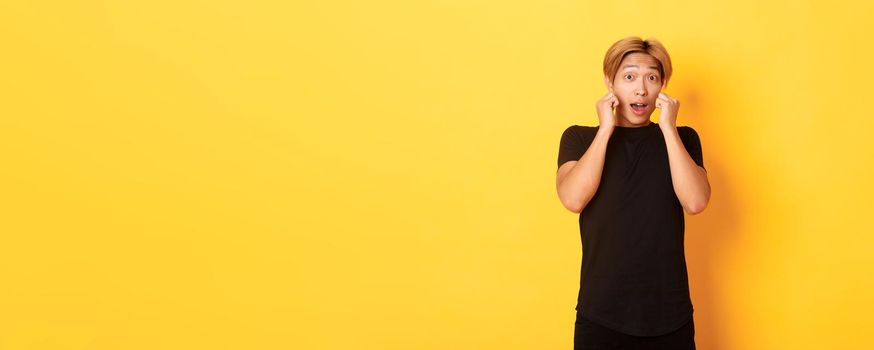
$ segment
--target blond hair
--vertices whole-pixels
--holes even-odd
[[[661,78],[666,86],[672,74],[672,67],[670,57],[667,51],[659,41],[651,37],[645,40],[635,36],[629,36],[616,42],[608,49],[604,59],[603,66],[605,76],[609,78],[612,83],[621,63],[625,56],[631,53],[638,52],[648,54],[654,58],[659,62]]]

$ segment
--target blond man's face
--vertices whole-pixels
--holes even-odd
[[[648,124],[650,116],[656,107],[655,103],[664,85],[660,74],[660,62],[650,55],[645,53],[636,52],[626,55],[622,61],[613,81],[608,83],[605,77],[608,88],[612,91],[619,101],[615,111],[617,118],[624,118],[629,124],[642,125]]]

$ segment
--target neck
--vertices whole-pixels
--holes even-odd
[[[635,123],[630,120],[625,115],[620,115],[617,119],[617,126],[631,128],[644,127],[652,124],[652,123],[648,115],[641,123]]]

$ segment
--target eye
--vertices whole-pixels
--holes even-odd
[[[631,74],[627,74],[625,75],[626,79],[631,79],[627,77],[631,77]]]
[[[657,81],[658,79],[658,77],[654,75],[651,75],[650,78],[651,81]]]

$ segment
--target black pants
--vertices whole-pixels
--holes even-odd
[[[611,349],[634,350],[696,350],[694,339],[694,319],[690,318],[689,322],[677,330],[664,335],[648,337],[635,336],[621,333],[588,320],[577,313],[574,332],[574,350],[607,350]]]

